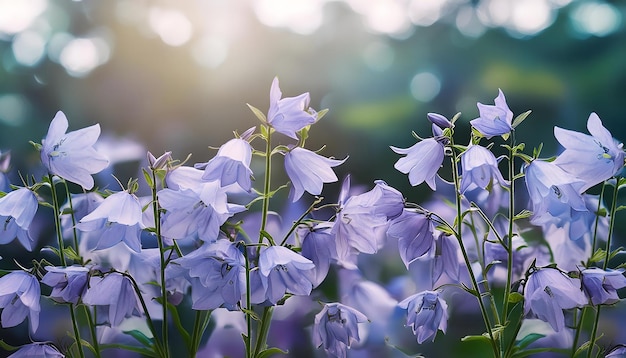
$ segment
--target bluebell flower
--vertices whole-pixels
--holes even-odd
[[[444,233],[440,233],[435,243],[434,261],[432,283],[436,282],[444,272],[450,278],[455,281],[459,281],[459,276],[460,270],[458,253],[459,249],[458,243],[454,237]]]
[[[364,314],[353,308],[339,303],[327,303],[324,307],[315,317],[313,332],[313,342],[318,348],[323,346],[326,353],[334,357],[342,358],[347,356],[347,349],[354,343],[358,343],[361,339],[359,335],[358,324],[367,322],[367,318]]]
[[[332,224],[328,222],[323,222],[311,227],[307,226],[302,226],[298,228],[298,233],[302,240],[301,252],[304,257],[312,261],[315,266],[311,271],[311,281],[314,287],[318,286],[326,277],[330,267],[331,262],[337,258],[335,243],[335,239],[331,232],[332,228]]]
[[[398,217],[392,220],[387,231],[388,236],[398,239],[398,247],[401,258],[408,270],[410,264],[419,258],[425,255],[433,249],[435,244],[435,226],[430,216],[423,213],[409,209],[404,209],[402,214]]]
[[[266,293],[267,300],[275,305],[287,292],[296,295],[310,295],[312,288],[312,284],[309,272],[315,267],[312,261],[306,258],[285,247],[279,246],[271,246],[261,250],[258,266],[262,283]]]
[[[89,268],[80,266],[57,267],[51,266],[46,266],[47,272],[42,279],[41,282],[53,288],[50,297],[55,301],[61,303],[72,303],[77,304],[82,297],[86,290],[89,274]]]
[[[204,170],[202,179],[208,181],[219,181],[221,186],[227,186],[236,183],[248,193],[251,189],[251,178],[253,174],[250,165],[252,157],[252,148],[249,142],[240,138],[233,138],[220,147],[216,156],[206,163],[200,164],[196,164],[195,168]]]
[[[76,227],[83,232],[93,232],[97,238],[96,250],[109,248],[123,241],[132,251],[141,252],[141,245],[140,234],[144,226],[142,219],[142,207],[137,197],[127,191],[121,191],[108,196],[94,211],[82,218]]]
[[[626,357],[626,345],[618,345],[614,347],[605,355],[605,358],[622,358]]]
[[[530,314],[535,317],[550,324],[553,329],[558,332],[562,330],[565,326],[565,321],[563,310],[577,307],[581,307],[587,304],[587,300],[580,287],[580,281],[569,277],[556,268],[538,268],[531,273],[526,282],[524,290],[524,311],[526,315]]]
[[[305,127],[316,122],[317,118],[317,113],[309,107],[310,97],[308,92],[295,97],[282,98],[282,93],[279,87],[279,83],[278,78],[274,78],[270,91],[270,104],[268,112],[267,121],[277,132],[284,134],[294,139],[298,139],[296,133]]]
[[[452,128],[453,124],[444,116],[440,114],[434,113],[427,113],[427,117],[430,122],[436,125],[440,128]]]
[[[147,158],[150,169],[154,170],[158,170],[167,169],[168,164],[172,159],[171,155],[172,151],[168,151],[163,154],[157,158],[150,152],[148,150],[147,154]]]
[[[408,297],[398,304],[400,308],[407,310],[407,325],[411,327],[419,345],[430,338],[434,342],[438,329],[445,333],[447,326],[448,313],[447,312],[447,304],[438,291],[424,291]]]
[[[338,181],[337,177],[332,168],[345,162],[347,158],[342,160],[337,160],[324,157],[304,148],[296,147],[285,153],[284,163],[286,172],[292,184],[290,195],[291,200],[295,202],[302,196],[305,191],[313,195],[318,195],[322,192],[323,184]]]
[[[114,326],[119,326],[124,319],[135,315],[140,317],[139,302],[130,279],[123,275],[115,272],[107,274],[103,277],[91,277],[88,288],[83,297],[83,303],[90,306],[95,306],[98,310],[98,316],[99,323],[107,322]]]
[[[623,274],[624,270],[610,270],[612,269],[603,270],[595,267],[586,269],[580,272],[582,285],[584,291],[590,299],[593,305],[606,304],[613,304],[620,300],[616,290],[626,287],[626,278]]]
[[[554,136],[565,149],[556,159],[554,163],[567,172],[583,180],[586,184],[580,189],[583,191],[608,179],[623,169],[624,165],[624,157],[623,144],[617,142],[603,125],[600,119],[596,113],[591,113],[588,119],[587,127],[591,135],[581,133],[556,127],[554,129]]]
[[[4,152],[0,153],[0,191],[5,192],[10,191],[10,180],[6,174],[10,172],[11,153],[9,150]]]
[[[28,230],[31,223],[36,213],[38,206],[38,201],[35,193],[28,188],[21,188],[10,192],[0,199],[0,222],[4,223],[0,232],[0,244],[6,244],[12,241],[17,237],[19,242],[28,250],[31,251],[34,241],[31,237]]]
[[[192,308],[196,310],[210,310],[220,307],[225,307],[229,309],[235,309],[245,291],[245,258],[237,246],[224,238],[211,244],[206,244],[182,257],[172,261],[175,271],[181,271],[176,269],[177,265],[191,284]]]
[[[96,142],[100,134],[100,126],[97,124],[81,129],[67,133],[68,125],[67,119],[63,112],[58,111],[51,123],[46,137],[42,140],[41,157],[42,162],[49,172],[66,180],[77,184],[88,190],[92,189],[94,185],[94,181],[91,175],[99,172],[108,166],[108,160],[96,151],[93,146]]]
[[[96,209],[101,204],[104,199],[98,192],[88,192],[84,193],[71,194],[71,208],[68,202],[61,207],[61,213],[70,213],[61,215],[61,226],[63,231],[64,237],[71,237],[75,228],[75,223],[80,221],[84,217]]]
[[[42,358],[61,358],[65,357],[56,347],[51,344],[43,342],[35,342],[33,343],[27,344],[20,347],[17,351],[7,357],[10,358],[31,358],[35,357]]]
[[[33,334],[37,329],[39,324],[40,304],[40,287],[39,282],[35,276],[24,271],[14,271],[6,275],[0,277],[0,308],[4,308],[0,317],[0,322],[3,328],[16,326],[24,321],[27,316],[29,317],[30,327]]]
[[[442,141],[435,138],[426,138],[408,148],[404,149],[391,146],[390,148],[395,152],[399,154],[406,155],[406,157],[401,158],[395,163],[394,168],[403,173],[408,175],[410,184],[415,187],[425,181],[432,190],[436,190],[435,177],[444,160],[444,155],[445,147]]]
[[[485,105],[481,103],[476,104],[479,110],[479,117],[470,121],[470,124],[488,139],[494,136],[500,136],[509,134],[513,129],[512,124],[513,114],[507,105],[505,97],[502,91],[499,89],[499,95],[494,99],[495,105]]]
[[[506,182],[498,168],[498,163],[493,153],[489,150],[479,145],[470,145],[461,155],[461,160],[462,174],[460,186],[460,191],[463,193],[469,189],[478,187],[483,189],[487,188],[490,184],[493,186],[498,185],[505,186]]]

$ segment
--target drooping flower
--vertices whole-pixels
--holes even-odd
[[[107,274],[103,277],[91,277],[89,287],[83,297],[83,303],[91,306],[95,306],[98,310],[98,323],[107,322],[114,326],[120,325],[124,319],[134,315],[139,316],[140,314],[138,299],[130,279],[121,274],[115,272]]]
[[[28,315],[31,329],[33,333],[37,330],[39,322],[40,306],[40,286],[37,278],[33,275],[24,271],[14,271],[4,276],[0,277],[0,308],[4,308],[0,317],[0,322],[3,328],[18,326]]]
[[[479,111],[479,117],[470,121],[470,124],[477,130],[487,138],[509,134],[513,129],[512,124],[513,114],[507,105],[505,97],[502,91],[499,89],[499,95],[494,99],[495,105],[485,105],[481,103],[477,104]]]
[[[590,135],[555,127],[554,132],[555,137],[565,149],[555,160],[554,164],[585,182],[584,186],[579,190],[584,191],[589,188],[608,179],[620,171],[624,166],[624,155],[623,144],[616,141],[604,126],[596,113],[591,113],[588,119],[587,126]]]
[[[626,345],[621,344],[612,348],[605,356],[605,358],[622,358],[626,357]]]
[[[452,128],[453,126],[451,122],[444,116],[440,114],[436,113],[427,113],[427,117],[431,123],[432,123],[443,129],[444,128]]]
[[[31,223],[36,213],[38,206],[38,201],[33,191],[28,188],[21,188],[10,192],[0,199],[0,221],[3,222],[2,230],[0,230],[0,244],[6,244],[12,241],[17,237],[19,242],[28,250],[31,251],[34,241],[31,237],[28,230]]]
[[[208,181],[213,181],[217,180],[222,186],[226,186],[236,183],[244,190],[248,192],[251,188],[251,178],[253,174],[250,166],[252,155],[252,148],[249,142],[240,138],[233,138],[220,147],[216,156],[206,163],[196,164],[195,168],[204,170],[202,179]]]
[[[8,356],[8,358],[30,358],[34,357],[43,358],[61,358],[65,357],[56,347],[49,343],[43,342],[36,342],[28,344],[22,346],[14,353]]]
[[[314,264],[308,259],[283,246],[271,246],[262,250],[260,254],[258,266],[261,277],[261,281],[265,290],[267,300],[275,305],[287,292],[296,295],[309,295],[313,287],[309,271],[314,268]]]
[[[97,124],[81,129],[67,133],[68,125],[67,119],[63,112],[58,111],[51,123],[46,137],[42,140],[41,157],[42,162],[49,172],[71,182],[78,184],[87,190],[93,189],[94,183],[91,175],[99,172],[106,168],[109,162],[105,157],[97,152],[93,146],[96,142],[100,134],[100,126]]]
[[[142,219],[142,207],[137,197],[127,191],[121,191],[108,196],[94,211],[82,218],[76,227],[80,230],[86,232],[93,232],[97,238],[96,250],[109,248],[123,241],[132,251],[141,252],[141,246],[140,233],[144,226]]]
[[[497,161],[493,153],[489,150],[479,145],[471,145],[461,155],[461,160],[462,174],[460,186],[460,190],[463,194],[466,190],[478,187],[484,189],[491,184],[504,186],[506,183],[498,167]]]
[[[323,222],[311,227],[298,227],[298,233],[302,238],[301,252],[304,257],[312,261],[315,266],[311,271],[311,280],[314,287],[318,286],[327,276],[332,260],[337,259],[334,236],[331,234],[332,226],[331,222]]]
[[[5,192],[10,192],[10,181],[7,175],[10,171],[11,153],[9,150],[4,152],[0,153],[0,191]]]
[[[305,191],[313,195],[318,195],[322,192],[323,184],[338,181],[337,177],[331,168],[344,163],[347,158],[342,160],[337,160],[324,157],[304,148],[296,147],[286,153],[284,163],[286,172],[292,183],[290,197],[293,202],[297,201]]]
[[[77,304],[87,289],[87,284],[89,272],[89,268],[80,266],[57,267],[51,266],[46,266],[47,274],[42,278],[41,282],[53,288],[50,297],[55,301],[61,303],[72,303]]]
[[[398,239],[398,247],[402,261],[403,261],[408,270],[410,264],[417,259],[431,251],[435,244],[435,234],[434,236],[435,227],[430,216],[423,213],[408,209],[404,209],[402,214],[397,218],[391,221],[387,234],[389,236]]]
[[[440,233],[435,243],[434,261],[432,282],[435,283],[441,276],[444,272],[450,278],[455,281],[459,281],[459,276],[460,270],[458,254],[458,242],[451,236],[444,233]]]
[[[579,280],[571,278],[556,268],[537,268],[528,278],[524,290],[524,310],[525,314],[531,314],[539,319],[549,323],[555,331],[560,332],[565,326],[565,321],[563,310],[577,307],[581,307],[587,304],[587,299],[581,290]]]
[[[341,358],[346,357],[348,348],[354,343],[358,343],[361,339],[358,330],[358,324],[366,322],[367,318],[364,314],[351,307],[338,303],[327,303],[324,307],[315,317],[313,332],[313,342],[318,348],[323,346],[325,351],[332,356]]]
[[[626,278],[623,274],[624,270],[610,270],[612,269],[603,270],[599,268],[589,268],[581,271],[581,280],[583,289],[591,301],[593,305],[606,304],[612,304],[620,300],[616,290],[625,287],[626,287]]]
[[[408,297],[399,303],[399,307],[407,310],[407,325],[411,327],[419,345],[430,338],[434,342],[438,329],[445,333],[447,326],[448,313],[447,312],[447,304],[438,291],[424,291]]]
[[[444,160],[445,142],[440,138],[434,137],[424,139],[410,147],[406,149],[389,146],[393,151],[406,157],[401,158],[395,163],[394,168],[403,173],[409,175],[409,181],[412,186],[416,186],[425,181],[432,190],[436,190],[435,177]],[[440,128],[433,124],[433,131],[437,128],[440,132]]]
[[[313,109],[309,108],[310,96],[308,92],[295,97],[290,97],[282,98],[282,93],[279,87],[279,83],[278,78],[274,78],[270,91],[270,104],[268,112],[267,120],[271,127],[278,132],[286,135],[294,139],[298,139],[296,133],[305,127],[316,122],[317,118],[317,114]]]

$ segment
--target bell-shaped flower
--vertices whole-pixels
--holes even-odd
[[[392,220],[387,232],[388,236],[398,239],[398,247],[402,261],[408,269],[410,264],[419,258],[431,251],[435,244],[435,234],[434,236],[435,227],[430,216],[423,213],[408,209],[404,209],[402,214],[399,217]]]
[[[585,182],[584,186],[579,190],[584,191],[591,187],[608,179],[623,169],[624,165],[624,155],[623,144],[616,141],[604,126],[596,113],[591,113],[588,119],[587,128],[591,135],[581,133],[556,127],[554,129],[554,134],[559,143],[566,149],[555,159],[554,164]]]
[[[51,123],[46,137],[42,140],[41,157],[42,162],[49,172],[66,180],[77,184],[88,190],[92,189],[94,185],[94,181],[91,175],[99,172],[108,166],[108,160],[102,155],[95,150],[93,146],[96,142],[100,134],[100,126],[97,124],[81,129],[67,133],[68,125],[68,121],[63,112],[58,111]]]
[[[569,174],[552,162],[548,162],[539,160],[534,160],[525,167],[525,181],[532,205],[533,216],[531,222],[536,225],[540,225],[552,222],[561,227],[565,222],[569,222],[572,216],[572,211],[588,211],[584,201],[580,193],[585,182]]]
[[[413,295],[405,299],[398,304],[399,307],[407,311],[407,325],[411,327],[419,345],[430,338],[434,342],[438,329],[445,333],[447,326],[448,313],[447,312],[447,304],[438,291],[424,291]]]
[[[84,217],[96,209],[101,204],[104,199],[98,192],[87,192],[83,193],[71,194],[71,206],[68,202],[61,207],[61,213],[65,213],[61,217],[61,226],[65,237],[71,237],[75,228],[75,223],[79,222]]]
[[[309,107],[310,97],[309,93],[304,93],[296,97],[290,97],[282,98],[282,93],[279,87],[279,83],[278,78],[274,78],[270,91],[270,104],[268,112],[267,123],[278,132],[286,135],[294,139],[298,139],[296,133],[305,127],[316,122],[317,118],[317,113]]]
[[[133,315],[140,316],[139,302],[132,284],[129,278],[121,274],[115,272],[107,274],[103,277],[91,277],[89,287],[83,297],[83,303],[90,306],[95,306],[98,310],[98,316],[99,323],[107,322],[114,326],[119,326],[125,318],[131,317]]]
[[[462,176],[460,186],[460,190],[463,194],[466,190],[478,187],[483,189],[487,188],[490,184],[494,186],[497,184],[503,186],[507,184],[498,168],[498,163],[493,153],[489,150],[479,145],[471,145],[461,155]]]
[[[235,309],[245,291],[245,258],[236,245],[225,239],[221,239],[211,244],[206,244],[186,255],[173,261],[175,271],[181,271],[191,284],[192,308],[196,310],[212,310],[219,307],[225,307],[229,309]],[[180,266],[180,270],[175,268]]]
[[[476,104],[479,110],[479,117],[470,121],[470,125],[477,130],[487,138],[509,134],[513,129],[512,124],[513,114],[507,105],[505,97],[502,91],[499,89],[499,95],[494,99],[495,105],[485,105],[481,103]]]
[[[626,345],[617,345],[609,350],[605,356],[605,358],[622,358],[626,357]]]
[[[364,314],[353,308],[340,303],[327,303],[324,307],[315,317],[313,331],[313,343],[319,348],[323,346],[327,354],[334,357],[343,358],[347,356],[347,351],[353,343],[359,343],[361,339],[359,335],[358,324],[369,321]]]
[[[3,328],[12,327],[16,326],[24,321],[27,316],[29,317],[31,332],[36,332],[39,322],[39,315],[41,310],[40,303],[40,287],[39,282],[35,276],[24,271],[14,271],[6,275],[0,277],[0,308],[4,308],[0,317],[0,322]]]
[[[324,183],[329,183],[336,182],[338,179],[332,168],[344,163],[347,158],[342,160],[337,160],[324,157],[316,153],[301,147],[295,147],[285,154],[284,164],[286,172],[292,184],[290,195],[291,200],[295,202],[302,196],[305,191],[313,195],[317,195],[321,194]]]
[[[528,278],[524,290],[524,311],[526,315],[530,314],[543,321],[549,323],[554,330],[558,332],[562,330],[565,326],[565,321],[563,310],[577,307],[581,307],[587,304],[587,300],[580,287],[580,281],[569,277],[556,268],[537,268]]]
[[[302,226],[298,228],[298,233],[302,238],[301,252],[304,257],[312,261],[315,266],[311,271],[311,280],[314,287],[318,286],[326,277],[333,259],[337,259],[337,255],[335,245],[335,237],[331,234],[332,226],[331,222],[323,222],[311,227],[304,227]]]
[[[43,342],[36,342],[28,344],[22,346],[15,352],[6,358],[30,358],[34,357],[43,358],[61,358],[65,357],[56,347],[49,343]]]
[[[445,128],[452,128],[453,124],[444,116],[440,114],[436,113],[427,113],[427,117],[430,122],[436,125],[440,128],[444,129]]]
[[[28,250],[31,251],[34,241],[31,237],[28,230],[31,223],[36,213],[38,206],[38,201],[35,193],[28,188],[21,188],[10,192],[0,199],[0,221],[3,222],[2,230],[0,230],[0,244],[6,244],[12,241],[17,237],[19,242]]]
[[[603,270],[599,268],[589,268],[581,271],[581,278],[582,286],[584,291],[590,299],[593,305],[606,304],[613,304],[620,300],[616,290],[626,287],[626,278],[623,274],[624,270],[610,270],[612,269]]]
[[[55,301],[61,303],[72,303],[77,304],[82,297],[86,290],[89,273],[89,268],[80,266],[57,267],[51,266],[46,266],[47,272],[42,279],[41,282],[53,288],[50,297]]]
[[[251,178],[253,174],[250,166],[252,155],[252,148],[249,142],[240,138],[233,138],[220,147],[216,156],[206,163],[200,164],[196,164],[195,168],[204,170],[202,179],[208,181],[219,181],[221,186],[227,186],[236,183],[245,191],[249,192],[251,188]]]
[[[400,159],[394,164],[394,168],[404,174],[408,174],[410,184],[415,187],[425,181],[432,190],[436,190],[435,178],[437,173],[443,162],[445,149],[444,142],[439,138],[426,138],[408,148],[400,148],[389,146],[394,152],[406,156]]]
[[[168,165],[168,164],[172,159],[171,155],[172,151],[168,151],[163,154],[157,158],[150,152],[148,150],[147,154],[147,158],[150,169],[155,170],[159,170],[166,169]]]
[[[141,246],[140,233],[144,226],[142,219],[142,207],[137,197],[127,191],[121,191],[108,196],[95,210],[81,219],[77,226],[78,229],[84,232],[91,232],[96,236],[97,242],[95,250],[109,248],[123,241],[132,251],[141,252]]]
[[[433,278],[432,282],[435,283],[441,276],[444,272],[451,279],[455,281],[459,281],[459,276],[460,270],[458,253],[459,249],[458,243],[454,237],[444,233],[440,233],[440,234],[435,242],[435,247],[433,271]]]
[[[309,271],[313,269],[314,265],[312,261],[283,246],[271,246],[262,250],[260,254],[258,266],[262,283],[266,293],[266,299],[274,305],[287,293],[298,295],[309,295],[313,287]]]

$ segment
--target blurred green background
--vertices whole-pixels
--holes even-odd
[[[298,0],[92,1],[0,0],[0,150],[12,149],[15,166],[19,160],[36,164],[37,158],[27,141],[40,141],[56,111],[63,109],[70,121],[70,130],[100,122],[112,161],[144,156],[141,146],[128,144],[136,141],[155,154],[171,149],[177,159],[193,153],[192,162],[205,162],[216,153],[206,148],[219,146],[232,136],[232,130],[242,131],[257,124],[246,103],[267,111],[270,82],[278,75],[285,97],[311,91],[313,109],[330,108],[329,114],[311,130],[310,149],[328,145],[323,154],[351,158],[338,171],[341,176],[351,172],[362,185],[381,178],[405,192],[410,191],[407,178],[392,168],[398,157],[387,146],[406,147],[414,143],[411,130],[422,136],[431,135],[426,112],[437,112],[450,117],[462,111],[461,130],[477,115],[476,101],[491,105],[501,87],[515,115],[532,108],[533,115],[518,129],[517,139],[533,147],[544,141],[546,155],[556,154],[557,148],[552,132],[553,125],[584,131],[588,114],[595,110],[615,136],[623,139],[622,102],[626,94],[626,32],[624,28],[625,4],[617,1],[525,0]],[[411,192],[426,192],[422,185]]]

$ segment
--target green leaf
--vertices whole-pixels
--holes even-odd
[[[265,114],[261,111],[255,107],[249,104],[247,104],[247,105],[254,114],[263,124],[267,124],[267,120]]]
[[[516,303],[520,302],[524,299],[522,294],[521,294],[517,292],[512,292],[509,294],[508,301],[510,303]]]
[[[316,121],[318,121],[326,115],[329,111],[329,109],[323,109],[317,112],[317,117]]]
[[[102,344],[99,346],[101,351],[103,350],[110,349],[121,349],[142,354],[144,356],[157,358],[159,356],[153,350],[145,348],[122,344],[113,343],[111,344]]]
[[[490,344],[491,340],[488,336],[485,335],[486,333],[482,335],[469,335],[461,338],[461,341],[464,342],[476,341],[483,342]]]
[[[265,358],[275,354],[288,354],[288,351],[284,351],[276,347],[271,347],[260,352],[255,356],[258,358]]]
[[[532,211],[531,211],[524,209],[513,217],[514,222],[516,220],[528,218],[531,216],[532,216]]]
[[[516,345],[521,349],[523,349],[540,338],[545,337],[545,335],[536,333],[530,333],[520,340],[516,341]]]
[[[14,351],[20,348],[21,347],[12,346],[8,344],[1,339],[0,340],[0,347],[6,351]]]
[[[146,182],[149,187],[152,188],[154,187],[154,183],[150,174],[145,168],[142,168],[143,175]]]
[[[529,116],[532,111],[530,110],[527,111],[519,115],[514,119],[512,123],[512,127],[515,128],[520,124]]]
[[[170,312],[173,321],[175,326],[181,335],[187,347],[189,347],[191,352],[193,350],[191,337],[182,324],[180,317],[178,313],[177,307],[170,303],[167,303],[167,307]]]
[[[153,339],[148,337],[142,332],[138,330],[133,330],[129,331],[123,331],[123,333],[131,336],[137,340],[139,342],[146,347],[153,347]]]
[[[275,241],[274,241],[272,236],[266,231],[264,230],[260,230],[259,234],[262,239],[267,239],[273,246],[275,243]]]
[[[65,257],[71,260],[76,262],[80,262],[81,260],[81,258],[76,252],[72,246],[68,246],[63,248],[65,249],[63,250]]]
[[[590,262],[599,262],[604,261],[605,256],[606,258],[606,254],[605,250],[598,248],[591,257],[590,260]]]

